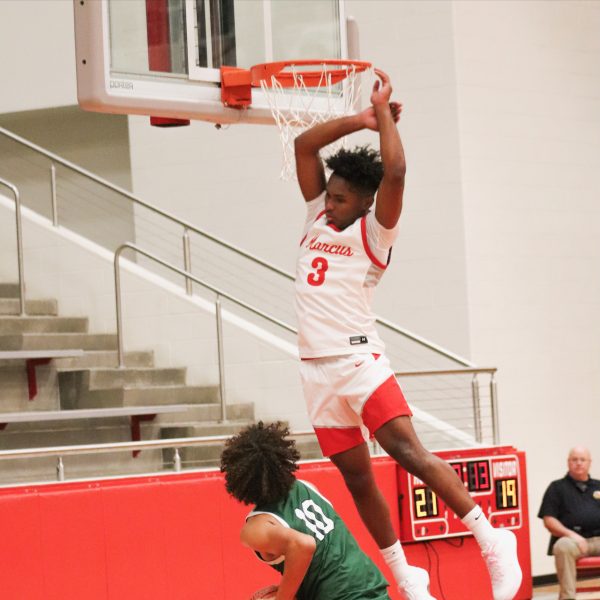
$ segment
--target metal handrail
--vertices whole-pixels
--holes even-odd
[[[295,279],[292,274],[260,258],[216,237],[192,224],[141,199],[130,192],[35,144],[1,127],[0,133],[16,142],[81,175],[127,198],[133,202],[181,226],[184,230],[183,237],[185,271],[191,271],[191,264],[188,232],[192,231],[221,246],[228,249],[241,256],[278,274],[291,281]],[[382,318],[376,318],[376,322],[394,332],[423,346],[453,361],[468,367],[475,367],[473,363],[462,357],[445,349],[430,341],[390,322]],[[56,172],[53,164],[51,170],[52,212],[54,226],[58,225],[58,213],[56,193]],[[191,286],[188,279],[186,283],[187,294],[191,295]]]
[[[184,220],[145,201],[126,190],[63,158],[1,127],[0,133],[18,143],[45,156],[51,160],[97,183],[102,186],[123,196],[135,203],[171,221],[180,225],[185,229],[192,231],[262,266],[287,278],[294,279],[292,275],[276,266],[253,255],[231,244],[220,239]],[[54,177],[52,186],[55,190],[56,182]],[[53,214],[57,214],[54,209]]]
[[[0,451],[0,460],[51,457],[87,454],[96,454],[120,451],[151,449],[180,448],[198,446],[224,442],[231,438],[231,434],[214,436],[189,437],[185,438],[174,438],[166,440],[155,440],[128,442],[118,442],[99,444],[73,445],[37,448],[6,450]],[[291,432],[289,437],[299,437],[315,435],[314,430],[302,430],[304,431]]]
[[[167,262],[162,259],[131,243],[124,243],[116,249],[114,257],[114,268],[116,315],[118,350],[118,368],[125,368],[123,336],[121,291],[120,262],[121,254],[126,250],[131,250],[183,276],[186,282],[192,281],[202,286],[216,294],[215,310],[217,329],[217,339],[219,374],[219,381],[221,405],[221,420],[226,421],[226,405],[225,380],[223,350],[221,309],[220,296],[281,327],[292,333],[297,334],[297,330],[293,327],[251,305],[196,277],[189,272]]]
[[[439,370],[404,371],[395,372],[395,377],[409,377],[416,376],[439,375],[471,374],[488,373],[493,374],[497,372],[497,368],[487,367],[474,367],[472,368]]]
[[[476,367],[476,365],[470,361],[454,353],[449,351],[434,343],[422,337],[396,325],[382,318],[376,318],[376,322],[385,327],[441,355],[467,367]]]
[[[62,457],[70,455],[95,454],[131,450],[135,453],[145,449],[157,449],[174,448],[173,463],[175,472],[179,472],[183,469],[179,452],[179,448],[206,445],[213,443],[221,443],[226,441],[232,436],[204,436],[189,438],[175,438],[167,440],[159,440],[82,445],[62,446],[28,449],[21,449],[0,451],[0,460],[32,458],[42,458],[57,457],[56,469],[57,481],[65,481],[65,469]],[[313,429],[304,431],[292,432],[288,436],[292,438],[315,435]]]
[[[499,441],[498,407],[497,396],[497,387],[495,377],[498,368],[490,367],[470,367],[472,368],[433,370],[411,371],[398,371],[393,374],[397,377],[451,376],[454,375],[473,375],[471,386],[472,390],[473,414],[475,438],[478,443],[481,443],[483,438],[483,431],[481,419],[481,410],[479,388],[479,383],[477,379],[478,374],[490,374],[490,397],[492,424],[493,443],[498,445]]]
[[[25,281],[24,274],[23,245],[22,232],[21,209],[20,195],[17,187],[13,184],[1,178],[0,179],[0,184],[9,188],[13,193],[15,201],[16,229],[17,251],[19,294],[19,306],[20,316],[24,316],[26,312]]]
[[[179,472],[182,468],[179,448],[200,446],[217,443],[222,443],[230,439],[232,435],[215,435],[211,436],[204,436],[143,441],[59,446],[36,448],[5,450],[0,451],[0,460],[9,460],[57,457],[56,471],[58,481],[65,481],[65,467],[62,459],[66,456],[88,454],[96,454],[126,451],[138,451],[146,449],[174,449],[174,471]],[[394,373],[399,377],[433,376],[487,373],[491,375],[492,380],[491,387],[495,389],[494,374],[498,372],[496,368],[467,368],[463,369],[401,372]],[[292,438],[314,436],[314,430],[308,430],[292,431],[288,437]],[[498,444],[497,428],[494,428],[494,445]],[[124,245],[123,249],[137,249],[131,245]],[[151,258],[146,252],[140,251],[144,255]],[[494,398],[495,390],[491,389]],[[176,267],[176,271],[182,271]]]

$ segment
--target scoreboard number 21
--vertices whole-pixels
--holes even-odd
[[[421,518],[434,517],[438,516],[439,512],[437,496],[430,488],[425,487],[415,489],[414,492],[415,514],[416,518]]]

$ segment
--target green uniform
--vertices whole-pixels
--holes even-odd
[[[248,519],[257,514],[267,513],[273,515],[281,523],[293,529],[311,536],[316,540],[316,550],[310,565],[297,594],[297,600],[390,600],[387,591],[388,584],[380,571],[367,555],[362,552],[354,538],[328,501],[310,484],[297,480],[286,498],[280,502],[258,506],[248,515]],[[282,573],[284,569],[284,556],[269,564]]]

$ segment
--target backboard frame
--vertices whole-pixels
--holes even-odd
[[[152,73],[140,75],[111,71],[110,45],[109,0],[73,0],[74,4],[78,102],[83,109],[99,112],[146,115],[158,117],[201,120],[222,124],[241,123],[273,124],[274,120],[266,98],[260,89],[253,89],[251,107],[243,110],[225,107],[221,100],[220,77],[219,69],[199,67],[189,59],[193,54],[194,32],[190,30],[191,18],[187,19],[188,74]],[[343,0],[336,0],[339,18],[340,59],[348,59],[348,30]],[[268,62],[274,60],[266,35],[266,54]],[[263,0],[267,22],[271,0]],[[193,0],[185,0],[187,12],[194,10]],[[356,40],[350,40],[350,47],[357,46]],[[270,24],[265,22],[265,31]]]

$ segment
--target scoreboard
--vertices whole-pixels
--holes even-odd
[[[432,490],[419,479],[398,468],[399,518],[399,535],[409,563],[427,569],[430,575],[431,593],[436,597],[484,600],[492,600],[491,584],[479,546],[470,532],[461,521]],[[516,534],[518,557],[523,573],[523,582],[514,600],[530,600],[532,596],[531,565],[528,512],[527,481],[525,454],[511,446],[496,446],[434,452],[448,462],[476,503],[480,506],[492,525],[512,530]]]
[[[503,527],[515,530],[523,527],[523,505],[524,481],[519,453],[512,447],[495,447],[453,451],[435,452],[448,462],[476,503],[480,506],[490,522],[495,527]],[[471,535],[461,521],[429,487],[418,478],[399,469],[400,513],[400,538],[402,542],[411,542]]]

